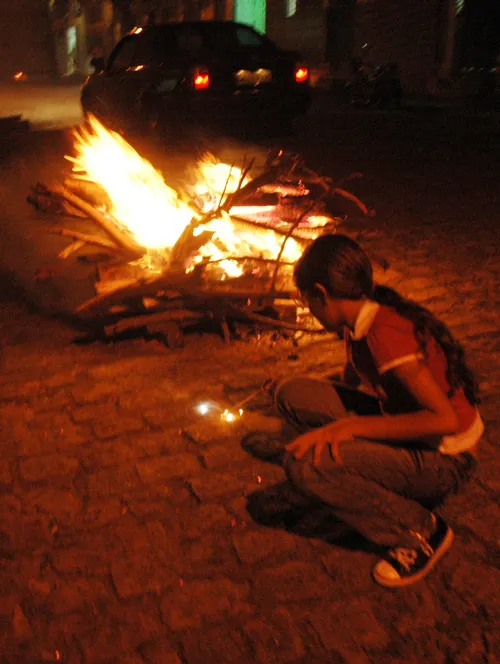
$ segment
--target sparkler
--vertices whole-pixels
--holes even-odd
[[[242,400],[229,408],[224,408],[215,402],[211,401],[202,401],[196,405],[195,409],[199,414],[204,416],[209,414],[212,411],[216,411],[220,413],[220,419],[227,422],[232,423],[241,417],[244,413],[243,406],[249,403],[263,392],[268,381],[263,385]]]

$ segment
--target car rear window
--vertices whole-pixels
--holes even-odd
[[[184,25],[166,26],[156,34],[155,50],[157,54],[166,57],[186,56],[195,58],[205,53],[222,54],[243,50],[275,50],[273,43],[250,28],[239,26],[219,24],[207,22],[201,25]]]

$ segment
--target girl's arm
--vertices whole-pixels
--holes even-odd
[[[330,445],[332,453],[338,463],[342,463],[339,448],[342,442],[358,438],[387,441],[404,445],[406,441],[427,438],[436,438],[458,432],[459,420],[448,398],[438,385],[425,364],[416,359],[390,370],[392,374],[401,384],[401,389],[409,392],[421,407],[419,411],[397,415],[367,416],[355,416],[345,418],[306,433],[297,438],[285,447],[298,459],[302,458],[310,449],[314,447],[314,464],[320,464],[321,455],[326,445]]]
[[[353,438],[359,437],[392,441],[399,441],[413,440],[425,437],[434,437],[452,434],[458,432],[459,422],[458,417],[447,396],[438,385],[426,365],[422,361],[415,360],[393,368],[390,373],[401,383],[402,389],[407,390],[421,407],[420,411],[404,414],[376,416],[355,417],[346,419],[326,426],[334,432],[336,428],[344,431],[344,435],[348,434]]]

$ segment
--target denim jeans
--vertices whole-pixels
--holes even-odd
[[[289,480],[296,491],[312,499],[329,505],[337,517],[357,530],[368,539],[382,546],[415,548],[420,540],[416,534],[427,537],[432,533],[432,518],[429,508],[442,502],[447,496],[459,492],[467,483],[477,464],[476,459],[471,454],[445,455],[417,441],[413,441],[399,445],[363,439],[342,442],[340,449],[341,465],[335,461],[328,446],[324,449],[319,466],[313,464],[311,451],[299,461],[289,454],[285,456],[284,466]],[[274,393],[276,408],[298,432],[302,433],[346,416],[349,411],[361,415],[380,413],[376,399],[367,394],[340,386],[326,380],[301,377],[282,381],[276,388]]]

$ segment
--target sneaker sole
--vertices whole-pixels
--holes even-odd
[[[417,582],[425,577],[450,548],[454,539],[454,534],[451,528],[449,528],[444,539],[432,558],[422,570],[408,578],[396,580],[388,579],[377,574],[375,570],[373,572],[373,577],[376,582],[384,587],[395,588],[404,587]]]

